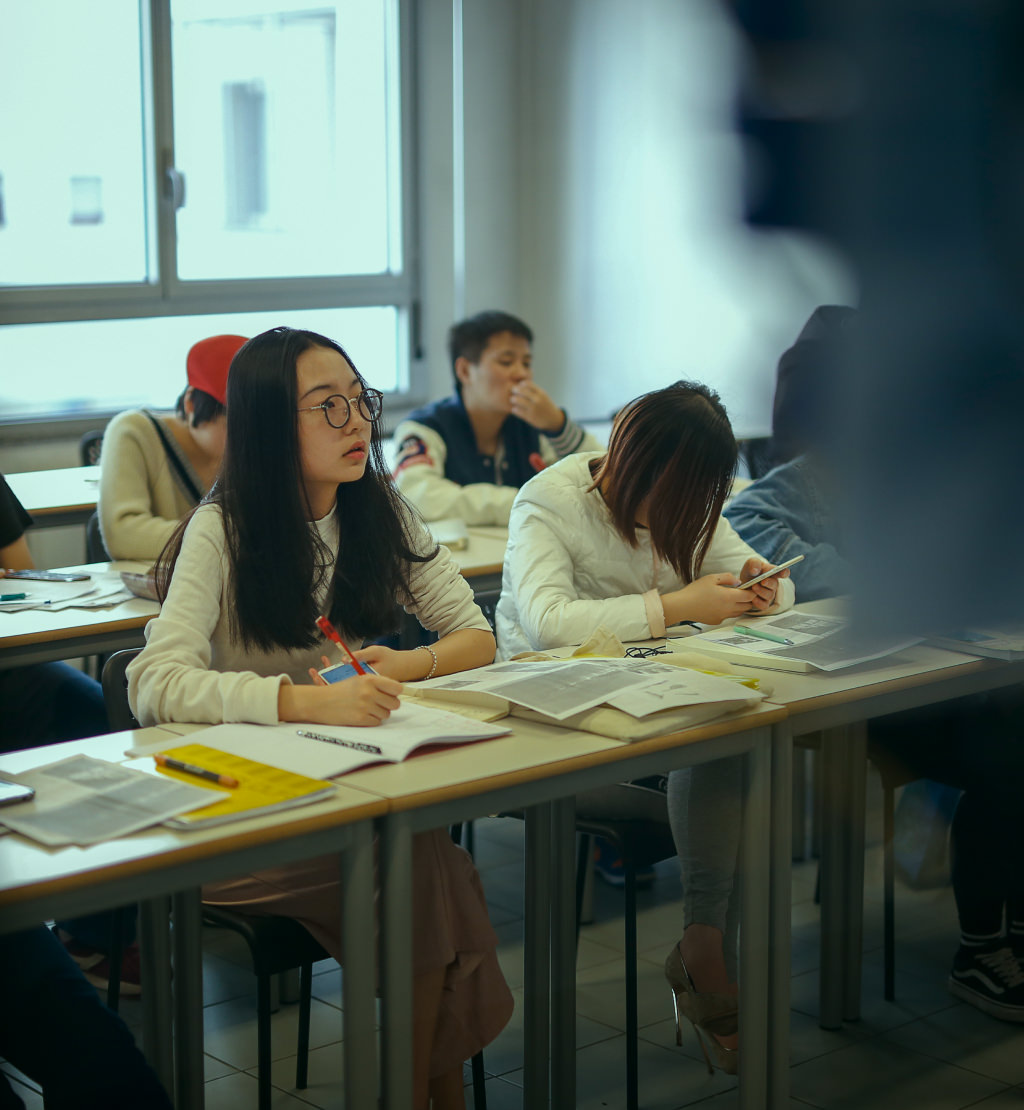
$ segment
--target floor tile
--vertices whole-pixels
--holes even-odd
[[[1001,1090],[1004,1085],[970,1071],[941,1063],[917,1053],[908,1051],[881,1038],[873,1038],[791,1068],[791,1091],[794,1096],[827,1110],[851,1110],[869,1107],[873,1110],[905,1110],[909,1107],[926,1107],[930,1110],[959,1110]]]
[[[484,1066],[487,1074],[505,1076],[522,1068],[523,1060],[524,1005],[522,988],[513,991],[515,1007],[509,1023],[493,1042],[484,1048]],[[578,1048],[614,1038],[619,1031],[603,1023],[590,1019],[578,1013],[576,1021],[576,1044]]]
[[[229,1076],[205,1083],[205,1110],[239,1110],[257,1106],[257,1082],[255,1077],[243,1072],[236,1072]],[[271,1110],[308,1110],[311,1105],[317,1105],[276,1088],[272,1088]]]
[[[255,1006],[250,1000],[233,1000],[204,1009],[204,1028],[205,1048],[208,1053],[238,1069],[244,1070],[255,1066],[257,1061],[257,1040]],[[299,1009],[297,1005],[287,1005],[271,1016],[271,1052],[274,1059],[294,1055],[296,1049]],[[314,999],[311,1008],[310,1045],[317,1047],[342,1040],[342,1015],[337,1009]]]
[[[1009,1084],[1024,1084],[1024,1027],[994,1020],[971,1006],[961,1003],[951,1008],[907,1024],[884,1035],[887,1041]]]

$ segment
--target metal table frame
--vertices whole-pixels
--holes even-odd
[[[406,996],[411,975],[412,925],[408,910],[411,894],[411,837],[417,832],[512,808],[526,810],[525,1028],[524,1106],[561,1108],[575,1106],[575,962],[574,847],[575,793],[614,782],[738,755],[746,756],[747,792],[742,850],[744,922],[741,938],[743,981],[741,1025],[744,1052],[739,1105],[746,1110],[762,1106],[770,1069],[788,1065],[788,1038],[780,1038],[778,1048],[787,1055],[768,1069],[769,909],[773,884],[781,878],[788,888],[789,857],[782,862],[781,876],[772,865],[769,848],[772,732],[762,714],[746,728],[688,744],[682,732],[679,746],[644,751],[644,743],[624,744],[620,752],[602,753],[600,765],[564,769],[511,785],[502,785],[499,777],[462,797],[433,801],[416,798],[394,804],[380,823],[382,1022],[384,1105],[388,1110],[407,1110],[411,1104],[411,1033]]]

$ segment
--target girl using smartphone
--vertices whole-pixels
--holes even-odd
[[[700,384],[679,382],[635,399],[617,416],[606,454],[575,454],[553,465],[523,486],[512,508],[501,595],[496,614],[500,656],[584,642],[599,625],[606,625],[622,642],[664,637],[668,626],[684,621],[717,624],[727,618],[785,608],[794,602],[787,571],[742,590],[737,585],[772,567],[747,546],[720,515],[737,467],[737,446],[725,411],[715,393]],[[742,763],[728,758],[670,774],[667,813],[682,866],[685,930],[665,963],[675,999],[677,1022],[684,1016],[707,1033],[722,1069],[736,1071],[736,947],[738,924],[736,876],[742,815]],[[577,800],[577,811],[599,816],[583,794]]]
[[[228,428],[223,468],[214,489],[172,538],[157,569],[164,606],[147,628],[147,646],[128,668],[130,702],[140,722],[183,721],[378,725],[398,706],[402,682],[487,664],[494,656],[494,637],[447,550],[436,546],[391,485],[378,440],[382,394],[369,388],[339,344],[312,332],[277,327],[248,341],[234,358],[228,380]],[[496,941],[475,867],[442,829],[415,837],[413,913],[418,924],[412,990],[416,1106],[447,1110],[462,1106],[462,1063],[497,1035],[511,1014],[512,999],[495,957]],[[336,860],[332,856],[205,887],[204,899],[250,912],[293,916],[326,948],[340,957],[340,918]],[[308,682],[326,645],[314,622],[324,612],[372,671],[334,684]],[[433,646],[404,651],[359,644],[394,628],[396,599],[440,637]]]

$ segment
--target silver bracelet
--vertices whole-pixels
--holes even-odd
[[[432,665],[429,671],[421,681],[425,681],[431,679],[435,675],[438,665],[437,655],[432,648],[426,645],[419,645],[418,648],[428,651],[432,659]]]

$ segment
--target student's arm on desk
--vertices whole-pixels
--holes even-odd
[[[508,523],[510,509],[518,490],[514,487],[479,482],[463,486],[444,477],[447,447],[442,437],[430,427],[406,420],[394,431],[397,448],[395,468],[393,475],[397,488],[427,521],[456,517],[464,520],[469,525],[504,525]]]

